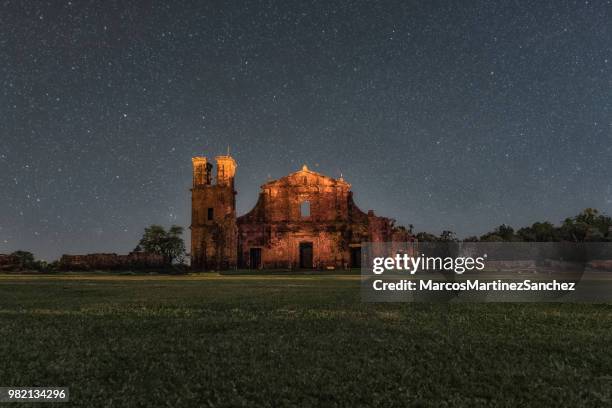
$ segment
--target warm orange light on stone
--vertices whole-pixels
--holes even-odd
[[[234,182],[236,162],[228,155],[216,157],[217,167],[217,184],[194,184],[192,191],[192,241],[191,245],[192,267],[197,270],[214,270],[232,268],[306,268],[335,269],[359,266],[361,242],[407,242],[412,238],[405,229],[394,226],[394,220],[377,216],[371,210],[366,214],[355,205],[349,183],[342,178],[336,179],[312,171],[304,164],[301,170],[279,179],[269,181],[262,185],[258,202],[253,209],[243,216],[236,217]],[[304,201],[309,201],[309,216],[302,216],[301,206]]]

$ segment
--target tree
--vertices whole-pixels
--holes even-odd
[[[418,242],[436,242],[438,241],[438,237],[432,234],[425,232],[420,232],[415,235]]]
[[[587,208],[574,217],[565,219],[562,225],[559,229],[559,234],[563,240],[578,242],[590,241],[599,242],[612,240],[612,218],[606,215],[600,214],[598,210],[591,208]]]
[[[439,240],[442,242],[454,242],[458,241],[456,234],[452,231],[448,230],[444,230],[440,235]]]
[[[514,230],[511,226],[504,224],[502,224],[495,229],[495,234],[499,236],[505,241],[513,241],[514,239]]]
[[[494,231],[487,233],[480,237],[480,241],[490,242],[511,241],[515,241],[516,237],[514,233],[514,229],[512,227],[505,224],[502,224],[494,229]]]
[[[19,266],[19,270],[29,269],[33,269],[35,266],[35,260],[34,256],[31,252],[19,250],[12,253],[10,255],[16,258]]]
[[[185,244],[181,236],[183,232],[183,228],[176,225],[171,226],[167,232],[161,225],[152,225],[147,227],[136,249],[140,249],[145,252],[157,254],[163,256],[165,261],[169,264],[175,261],[182,262],[185,254]]]
[[[500,236],[494,233],[488,233],[480,237],[480,241],[485,242],[501,242],[505,240]]]
[[[593,208],[586,208],[579,214],[574,218],[576,222],[582,222],[588,225],[595,225],[600,215],[598,210]]]
[[[522,241],[531,242],[554,242],[559,241],[559,234],[558,229],[551,223],[547,221],[543,222],[537,222],[533,224],[529,227],[522,228],[517,231],[517,235]]]

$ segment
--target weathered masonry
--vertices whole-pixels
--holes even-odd
[[[237,165],[231,156],[217,156],[216,160],[216,179],[213,181],[213,165],[204,157],[193,157],[193,168],[191,244],[192,267],[197,270],[217,270],[239,268],[336,269],[361,266],[361,242],[406,242],[411,240],[410,234],[402,227],[395,226],[392,219],[376,216],[373,211],[363,212],[354,203],[350,185],[342,177],[335,179],[310,170],[304,165],[301,170],[262,185],[258,201],[253,209],[240,217],[236,217],[234,178]]]

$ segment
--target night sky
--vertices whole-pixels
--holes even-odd
[[[601,1],[389,1],[291,1],[207,2],[23,1],[2,1],[0,8],[0,254],[23,248],[48,261],[64,253],[109,252],[127,253],[135,247],[145,226],[153,223],[190,225],[191,156],[225,154],[228,146],[239,165],[236,178],[238,214],[253,207],[261,184],[299,169],[304,163],[316,171],[351,182],[358,206],[434,234],[449,228],[461,236],[483,233],[504,222],[517,227],[545,220],[556,223],[588,206],[612,214],[612,4]]]

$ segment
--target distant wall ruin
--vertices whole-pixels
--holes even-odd
[[[108,270],[152,269],[161,268],[167,265],[163,257],[157,254],[137,252],[134,252],[127,255],[120,255],[113,253],[100,253],[81,255],[63,255],[60,260],[58,265],[60,270],[71,271]]]
[[[5,271],[10,271],[18,269],[20,265],[18,257],[12,255],[0,254],[0,270]]]

